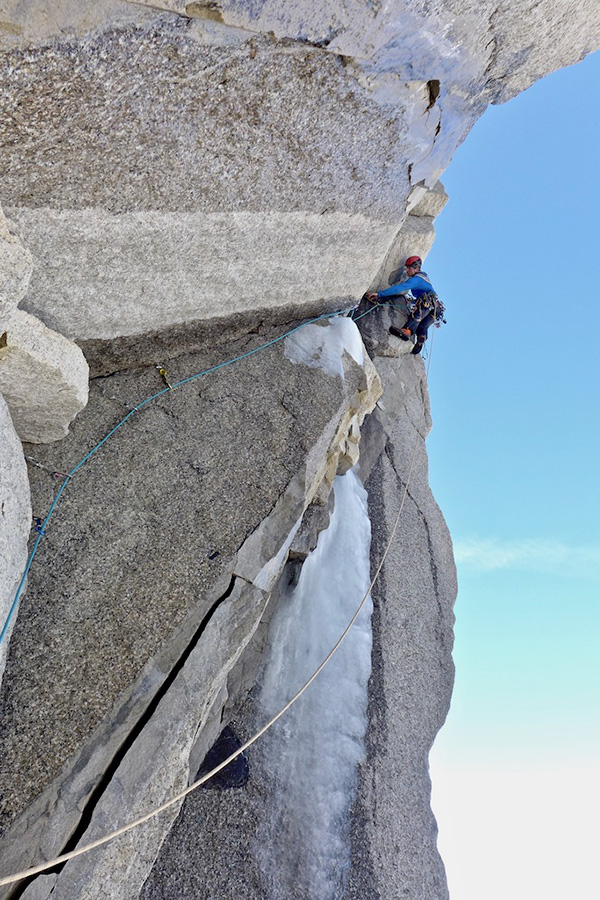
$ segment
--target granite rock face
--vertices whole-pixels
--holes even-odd
[[[429,751],[449,709],[454,676],[451,652],[453,643],[453,607],[457,586],[450,534],[428,485],[425,440],[431,426],[424,362],[404,355],[398,360],[379,358],[375,362],[385,387],[384,396],[365,427],[363,437],[367,450],[362,461],[373,529],[371,567],[376,568],[399,517],[398,526],[373,593],[374,653],[369,695],[369,725],[366,760],[361,764],[359,787],[352,822],[353,865],[346,897],[366,900],[384,897],[406,897],[439,900],[448,897],[444,868],[436,847],[437,829],[430,807]]]
[[[33,266],[31,254],[19,239],[17,235],[12,233],[0,206],[0,337],[0,346],[5,332],[16,308],[26,294]]]
[[[188,767],[185,763],[194,753],[202,760],[219,734],[221,709],[227,697],[227,678],[258,627],[268,595],[240,580],[229,597],[219,606],[198,643],[115,774],[95,809],[90,826],[85,835],[85,843],[124,825],[123,810],[127,811],[127,817],[144,815],[150,807],[166,802],[188,786]],[[127,900],[138,895],[181,804],[177,804],[145,826],[143,837],[135,831],[118,838],[100,852],[85,855],[68,863],[59,876],[53,890],[53,896],[78,900],[109,897],[113,900]]]
[[[0,391],[9,406],[13,423],[21,440],[44,443],[58,439],[67,434],[69,423],[86,404],[88,392],[88,366],[80,348],[59,334],[50,330],[37,318],[17,308],[26,295],[33,267],[32,255],[11,229],[0,208]]]
[[[359,789],[352,814],[352,867],[337,896],[355,900],[410,897],[416,900],[443,900],[448,896],[443,865],[436,848],[436,826],[429,805],[428,754],[434,738],[446,715],[453,681],[452,648],[453,606],[456,582],[451,543],[444,520],[428,488],[425,438],[432,424],[423,363],[411,356],[407,345],[392,337],[385,356],[376,357],[375,364],[386,384],[386,392],[362,427],[360,470],[368,488],[374,529],[372,549],[372,572],[378,564],[393,527],[414,453],[410,486],[396,539],[373,594],[373,671],[369,694],[369,723],[366,758],[360,769]],[[251,900],[270,896],[249,840],[269,812],[269,794],[275,788],[260,767],[260,753],[250,750],[251,779],[242,792],[199,791],[188,797],[141,893],[142,900],[175,900],[180,897],[214,898],[239,894]],[[251,700],[233,710],[237,721],[250,733],[264,723]],[[376,311],[370,331],[387,332],[386,310]],[[281,581],[294,583],[294,560],[290,561]],[[295,900],[306,897],[301,891],[289,895]],[[377,346],[386,346],[382,333]]]
[[[23,450],[15,431],[6,403],[0,394],[0,569],[2,576],[0,583],[0,628],[4,628],[13,604],[14,597],[24,569],[27,556],[27,541],[31,527],[31,506],[29,486]],[[9,638],[14,624],[14,612],[11,617],[7,632],[0,647],[0,681],[4,668]]]
[[[2,59],[14,72],[10,108],[24,93],[24,82],[33,79],[37,88],[27,94],[28,134],[8,165],[7,204],[37,262],[25,308],[73,340],[107,339],[250,310],[340,297],[339,307],[363,291],[376,257],[387,248],[403,212],[402,197],[408,186],[404,152],[395,139],[402,126],[400,114],[378,106],[347,71],[341,59],[306,46],[281,45],[268,36],[252,38],[236,29],[233,41],[228,29],[208,33],[194,21],[162,16],[149,27],[109,29],[91,39],[47,46],[32,55],[12,50]],[[50,135],[57,127],[62,137],[53,136],[53,164],[40,183],[30,176],[49,159],[34,132]],[[62,95],[69,129],[47,116],[49,96]],[[373,150],[368,133],[375,127],[389,138]],[[4,137],[15,138],[13,120]]]
[[[12,314],[0,351],[0,390],[10,408],[14,425],[21,440],[33,443],[48,443],[64,437],[68,432],[69,424],[86,405],[88,397],[88,366],[80,347],[58,333],[50,330],[37,318],[19,309]]]
[[[0,140],[4,146],[3,200],[37,261],[24,308],[73,340],[113,339],[250,310],[360,296],[376,273],[410,207],[424,187],[433,187],[472,125],[490,102],[502,102],[552,69],[574,62],[600,44],[600,11],[593,0],[554,0],[499,8],[490,0],[476,4],[447,0],[426,6],[416,0],[366,4],[355,0],[338,0],[334,3],[221,0],[213,2],[98,2],[93,11],[67,0],[50,13],[42,2],[9,3],[0,35],[0,72],[6,86],[0,111]]]

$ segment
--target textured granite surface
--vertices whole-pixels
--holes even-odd
[[[390,358],[376,361],[386,387],[382,401],[369,420],[363,438],[372,458],[365,457],[370,516],[373,523],[372,566],[377,566],[391,535],[409,481],[408,490],[397,529],[373,593],[374,653],[369,695],[369,730],[367,736],[367,757],[360,770],[360,783],[353,816],[353,867],[346,895],[349,900],[378,900],[382,898],[410,898],[414,900],[445,900],[448,896],[444,868],[436,848],[437,828],[430,806],[429,751],[449,709],[454,672],[451,654],[453,639],[453,606],[457,589],[451,539],[441,513],[429,489],[424,438],[430,427],[429,404],[423,360],[408,356],[397,365]]]
[[[31,502],[26,463],[24,458],[22,446],[15,431],[6,403],[0,395],[0,569],[2,576],[0,583],[0,628],[4,628],[25,566],[27,555],[27,542],[31,528]],[[0,649],[0,679],[2,678],[9,640],[16,618],[13,614]]]
[[[16,235],[12,233],[0,205],[0,336],[4,333],[16,308],[27,292],[33,266],[31,254]]]
[[[93,788],[202,625],[232,588],[232,572],[269,590],[294,535],[293,526],[347,451],[344,436],[363,403],[365,412],[376,402],[365,369],[345,354],[345,378],[288,361],[282,341],[233,365],[169,392],[154,366],[92,381],[91,400],[65,441],[51,447],[35,446],[36,460],[48,468],[31,467],[35,514],[45,515],[58,484],[52,473],[69,471],[141,400],[165,389],[153,403],[139,409],[74,476],[65,490],[36,557],[11,641],[0,701],[2,713],[1,753],[11,766],[2,770],[2,826],[13,828],[3,841],[3,871],[36,857],[38,843],[46,856],[59,851]],[[181,356],[168,365],[167,377],[172,383],[271,340],[283,332],[264,327],[224,349]],[[324,322],[324,333],[336,331]]]
[[[451,0],[424,5],[418,0],[382,4],[345,0],[324,4],[311,0],[176,2],[122,3],[100,0],[91,11],[66,0],[50,12],[41,2],[11,0],[0,25],[0,76],[5,86],[0,102],[0,142],[3,152],[2,202],[9,208],[34,256],[34,271],[24,308],[64,335],[77,340],[113,339],[260,308],[360,296],[378,272],[410,205],[424,186],[433,187],[470,129],[489,103],[503,101],[551,70],[570,63],[600,45],[600,7],[592,0],[548,0],[499,8],[493,0],[475,4]]]
[[[62,335],[49,329],[37,318],[17,308],[12,315],[0,351],[0,391],[9,406],[13,423],[21,440],[36,443],[49,443],[65,436],[73,419],[87,405],[89,368],[80,348]]]

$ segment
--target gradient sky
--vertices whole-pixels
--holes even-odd
[[[437,238],[425,266],[447,309],[448,324],[434,334],[430,378],[434,430],[428,440],[432,488],[450,526],[459,570],[455,659],[457,674],[452,710],[431,755],[435,807],[452,900],[599,900],[600,884],[596,861],[600,832],[597,821],[600,798],[600,444],[599,260],[600,52],[548,77],[505,105],[488,109],[459,150],[443,179],[451,200],[436,222]]]

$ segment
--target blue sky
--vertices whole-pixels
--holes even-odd
[[[570,896],[583,900],[600,897],[592,853],[585,855],[600,797],[600,458],[599,245],[600,52],[578,64],[547,77],[507,104],[488,110],[459,149],[443,180],[451,199],[436,223],[437,238],[425,266],[447,308],[448,325],[435,332],[430,381],[434,429],[428,441],[432,488],[448,522],[454,540],[459,572],[455,658],[457,678],[451,713],[433,751],[434,806],[440,825],[440,846],[447,865],[452,900],[553,900]]]

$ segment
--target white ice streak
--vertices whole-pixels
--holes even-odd
[[[356,790],[358,765],[364,755],[368,681],[371,669],[371,597],[335,656],[304,695],[266,737],[262,746],[262,762],[272,798],[269,813],[255,838],[255,854],[266,882],[266,896],[273,900],[301,897],[310,900],[330,900],[341,897],[350,862],[348,815]],[[304,563],[297,586],[280,603],[271,623],[270,650],[259,701],[266,717],[276,712],[314,671],[334,645],[355,612],[369,585],[370,526],[365,491],[353,471],[335,479],[335,507],[328,529],[320,534],[317,547]]]
[[[343,353],[346,350],[359,365],[363,365],[363,344],[358,328],[351,318],[338,316],[331,319],[305,326],[286,338],[284,351],[287,359],[294,363],[322,369],[331,374],[344,378]]]

